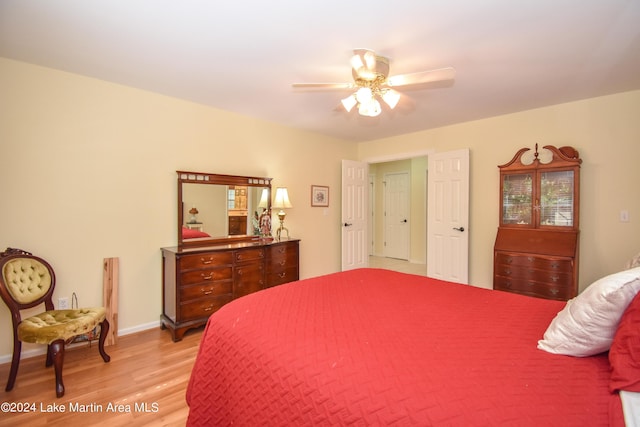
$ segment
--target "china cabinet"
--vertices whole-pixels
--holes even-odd
[[[500,210],[499,225],[494,250],[494,289],[558,300],[567,300],[577,295],[578,291],[579,203],[580,163],[579,153],[572,147],[556,147],[548,145],[539,150],[537,143],[534,150],[524,148],[518,151],[509,163],[500,165]]]

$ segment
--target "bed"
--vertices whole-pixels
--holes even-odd
[[[189,239],[207,237],[211,237],[208,233],[195,229],[191,229],[187,227],[183,226],[182,227],[182,239]]]
[[[561,425],[566,426],[603,425],[624,426],[623,404],[613,383],[609,351],[600,351],[598,338],[592,354],[568,355],[562,345],[554,347],[553,326],[570,304],[577,312],[581,304],[540,299],[379,269],[359,269],[294,282],[254,293],[226,305],[208,319],[185,397],[190,408],[188,426],[233,425],[392,425],[451,426],[516,425],[520,426]],[[640,269],[634,269],[636,276],[625,277],[590,298],[598,304],[625,289],[624,302],[615,301],[620,315],[608,315],[600,328],[615,331],[632,300],[640,316],[640,297],[633,299],[640,288]],[[640,372],[624,368],[620,384]],[[628,327],[639,331],[640,325],[634,317]],[[609,335],[603,345],[611,347],[614,337]],[[568,331],[556,325],[556,335]],[[581,352],[585,343],[575,342]],[[579,325],[590,336],[594,332]]]

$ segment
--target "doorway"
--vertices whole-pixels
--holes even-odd
[[[426,155],[369,162],[369,169],[371,178],[370,209],[369,217],[372,222],[370,236],[372,250],[370,254],[376,257],[390,257],[404,259],[410,263],[425,265],[427,257],[426,252],[427,243],[426,224],[426,195],[428,159]],[[398,236],[386,227],[385,220],[389,218],[389,209],[395,209],[386,207],[391,198],[387,193],[391,186],[391,177],[396,178],[401,174],[405,174],[408,183],[402,184],[406,189],[407,208],[395,221],[397,226],[400,221],[407,233],[405,251],[405,255],[399,255],[395,252],[387,250],[391,239]]]

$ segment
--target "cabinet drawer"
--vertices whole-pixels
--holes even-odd
[[[297,247],[290,245],[283,245],[270,248],[269,257],[269,265],[284,265],[293,263],[297,263],[298,256],[298,252]]]
[[[223,296],[232,293],[232,282],[230,278],[229,280],[188,286],[183,286],[180,290],[180,297],[183,302],[199,298],[206,298],[214,296]]]
[[[573,269],[573,260],[565,258],[544,257],[533,255],[506,253],[497,252],[496,257],[496,263],[504,265],[523,266],[538,269],[565,272],[571,273]]]
[[[571,272],[548,270],[535,268],[535,265],[529,266],[521,266],[513,265],[497,264],[495,274],[500,276],[509,277],[515,279],[530,280],[538,282],[546,283],[550,285],[559,285],[571,282],[573,276]]]
[[[235,260],[238,262],[248,261],[260,259],[264,259],[264,249],[260,248],[256,248],[254,249],[249,249],[241,250],[234,252]]]
[[[264,267],[262,263],[252,263],[250,264],[236,267],[233,293],[235,298],[237,298],[260,290],[264,288]]]
[[[299,276],[298,270],[296,266],[285,268],[272,270],[268,271],[267,276],[267,285],[270,287],[298,280]]]
[[[188,285],[200,283],[212,282],[220,280],[232,279],[232,267],[225,267],[223,268],[201,270],[194,270],[185,272],[180,275],[182,285]]]
[[[180,270],[184,271],[185,270],[208,268],[214,266],[227,265],[231,265],[233,261],[232,253],[228,251],[224,252],[215,252],[191,255],[187,255],[180,258]]]
[[[496,276],[494,280],[494,289],[513,292],[538,297],[561,300],[567,300],[573,297],[572,288],[570,283],[550,285],[546,283],[539,282],[532,280],[526,280],[516,279],[509,277]]]
[[[181,304],[180,308],[181,310],[181,321],[186,321],[209,317],[214,312],[221,308],[225,304],[232,300],[232,296],[230,294],[221,296],[209,298],[203,298]]]

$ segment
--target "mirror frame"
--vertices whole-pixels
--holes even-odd
[[[253,235],[242,235],[212,236],[209,238],[203,238],[182,240],[182,227],[184,223],[183,195],[183,184],[224,185],[231,185],[268,188],[269,192],[267,212],[271,213],[271,184],[272,178],[216,174],[185,171],[176,171],[178,175],[178,193],[177,197],[178,217],[178,246],[200,246],[226,244],[247,241],[254,241],[262,239],[264,237]]]

